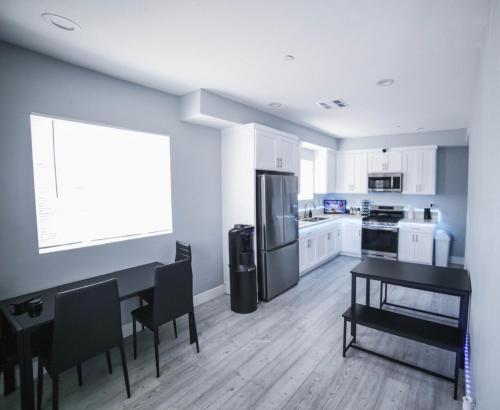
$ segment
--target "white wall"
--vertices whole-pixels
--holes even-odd
[[[347,138],[337,139],[338,147],[339,150],[364,149],[411,146],[420,145],[437,145],[441,147],[456,146],[468,146],[467,129],[456,129],[437,131],[420,132],[400,134],[379,135],[357,138]]]
[[[500,246],[500,185],[498,181],[500,174],[500,0],[493,0],[489,25],[481,55],[480,72],[477,87],[477,94],[474,102],[476,109],[470,129],[469,154],[469,180],[468,221],[466,247],[466,265],[470,271],[472,283],[472,297],[470,330],[472,354],[472,375],[474,395],[480,410],[498,409],[500,405]]]
[[[296,135],[303,141],[333,149],[337,149],[337,142],[336,138],[314,130],[277,116],[257,109],[206,90],[197,90],[182,97],[182,114],[183,120],[201,124],[217,128],[222,128],[236,125],[240,125],[254,122],[263,125]]]

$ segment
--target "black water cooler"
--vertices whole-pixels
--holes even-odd
[[[234,226],[228,233],[229,239],[229,258],[230,280],[231,304],[231,309],[238,313],[251,313],[257,309],[257,280],[256,267],[254,261],[254,227],[250,225],[243,225],[239,224]]]

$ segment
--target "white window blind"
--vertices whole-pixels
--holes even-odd
[[[172,229],[170,155],[170,138],[166,136],[60,119],[31,114],[31,124],[34,182],[39,252],[44,253],[169,233]]]

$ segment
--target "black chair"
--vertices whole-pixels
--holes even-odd
[[[134,359],[137,359],[137,349],[136,322],[141,323],[153,332],[154,336],[155,359],[156,363],[156,372],[158,378],[159,376],[159,358],[158,354],[159,334],[158,327],[183,315],[189,314],[190,343],[196,343],[197,352],[199,353],[199,347],[195,321],[193,299],[192,272],[190,260],[182,260],[174,263],[156,268],[155,275],[155,282],[153,303],[139,308],[132,311],[133,323],[133,337]]]
[[[54,321],[50,341],[40,353],[38,364],[37,407],[41,408],[43,388],[43,368],[45,367],[52,379],[53,393],[53,409],[58,409],[58,398],[59,376],[65,370],[77,366],[79,383],[81,386],[81,364],[85,361],[102,353],[106,352],[109,369],[111,366],[109,350],[119,346],[127,396],[130,397],[130,388],[122,334],[120,304],[116,278],[103,282],[59,293],[55,296]]]
[[[176,241],[176,247],[175,262],[183,260],[187,260],[192,261],[191,245],[180,241]],[[148,289],[150,290],[145,291],[140,294],[140,302],[141,308],[143,305],[143,301],[147,302],[151,306],[153,303],[154,294],[153,289]],[[177,328],[175,319],[172,321],[173,325],[175,337],[177,338]],[[142,325],[142,329],[144,330],[144,325]]]
[[[7,336],[0,339],[0,375],[4,374],[3,375],[4,391],[5,396],[9,394],[14,391],[16,387],[15,378],[15,367],[17,363],[17,352],[15,339]]]

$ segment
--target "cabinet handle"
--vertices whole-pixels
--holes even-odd
[[[283,160],[281,157],[280,159],[280,168],[283,168],[282,162],[283,164]]]
[[[279,168],[279,158],[276,158],[276,167]]]
[[[418,234],[416,234],[415,237],[415,242],[418,242]]]

